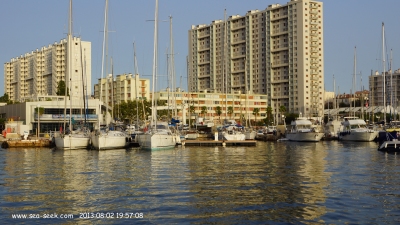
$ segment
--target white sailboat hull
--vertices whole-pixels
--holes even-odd
[[[150,150],[165,149],[171,148],[175,147],[176,143],[176,138],[174,135],[162,133],[144,133],[146,134],[137,135],[137,140],[141,148]]]
[[[224,138],[229,141],[235,140],[239,140],[240,141],[245,140],[245,134],[241,133],[230,133],[224,132],[223,135]]]
[[[199,135],[197,132],[188,132],[187,134],[187,138],[185,139],[193,140],[197,139]]]
[[[291,141],[306,142],[319,142],[322,138],[324,135],[324,133],[320,132],[291,132],[286,134],[286,138]]]
[[[123,132],[117,131],[108,131],[107,133],[95,134],[91,135],[92,148],[99,150],[120,149],[126,147],[128,143],[127,141],[127,137]]]
[[[65,137],[59,136],[54,138],[56,147],[58,149],[63,149],[67,150],[72,149],[84,149],[88,148],[90,141],[90,140],[89,136],[81,136],[67,135],[63,136]]]
[[[378,131],[368,131],[364,132],[340,132],[339,136],[339,140],[346,141],[356,141],[369,142],[374,140],[378,135]]]
[[[245,139],[248,140],[254,140],[256,136],[257,132],[255,131],[245,131]]]

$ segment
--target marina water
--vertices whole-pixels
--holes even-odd
[[[400,224],[400,159],[398,155],[377,152],[377,143],[365,143],[326,141],[317,143],[277,142],[258,142],[256,147],[184,147],[180,146],[170,150],[148,151],[133,148],[129,149],[102,151],[77,150],[65,151],[50,149],[0,149],[0,219],[2,224],[33,223],[37,224],[68,223],[125,224],[129,223],[176,224],[188,223],[199,224],[221,223],[228,224],[285,224],[289,223],[302,224]],[[24,215],[41,218],[22,219],[14,217]],[[60,215],[71,215],[67,218],[60,218]],[[57,218],[43,218],[51,215]]]

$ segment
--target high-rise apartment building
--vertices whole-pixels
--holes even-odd
[[[98,80],[98,84],[94,84],[94,94],[96,99],[99,99],[103,102],[107,102],[109,106],[113,106],[113,105],[128,101],[134,101],[137,99],[145,99],[149,100],[151,96],[150,93],[150,79],[141,79],[138,74],[134,75],[130,74],[123,74],[113,77],[110,75],[106,78],[102,78]],[[100,99],[100,93],[102,94]]]
[[[67,75],[68,71],[67,67],[68,55],[68,43],[67,39],[63,39],[59,43],[55,43],[50,45],[11,59],[11,61],[4,64],[4,87],[5,93],[9,95],[10,100],[22,102],[33,99],[39,95],[56,95],[58,85],[60,81],[65,81],[72,99],[83,99],[83,95],[91,95],[91,43],[84,41],[77,37],[73,37],[71,43],[71,69],[70,76]]]
[[[287,112],[301,113],[305,116],[322,116],[323,110],[324,57],[323,52],[323,6],[322,2],[307,0],[292,0],[285,5],[274,4],[261,11],[257,10],[248,11],[245,16],[231,16],[225,20],[217,20],[208,25],[200,25],[194,26],[189,30],[188,81],[188,87],[190,92],[198,92],[206,89],[215,91],[232,93],[239,90],[243,93],[266,94],[269,104],[278,115],[281,105],[285,107]]]
[[[370,90],[368,98],[369,98],[369,106],[389,106],[396,107],[400,105],[399,99],[400,93],[399,83],[400,81],[400,69],[393,71],[389,70],[384,73],[380,73],[377,71],[369,76],[369,90]],[[386,102],[386,104],[383,103]]]

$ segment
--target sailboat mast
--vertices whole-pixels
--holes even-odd
[[[136,124],[137,128],[139,127],[139,123],[138,114],[139,116],[138,107],[139,100],[138,95],[138,89],[137,80],[138,72],[136,56],[136,49],[135,42],[133,42],[134,56],[134,66],[135,86],[136,94],[135,92],[136,104]]]
[[[86,61],[84,61],[82,51],[82,43],[80,40],[80,46],[81,62],[82,74],[81,72],[82,80],[82,92],[83,100],[84,120],[84,124],[86,127],[86,106],[85,91],[86,83],[84,78],[85,78],[86,65]],[[82,114],[82,107],[81,109],[81,116]]]
[[[386,82],[385,77],[386,79],[385,68],[385,53],[384,44],[385,46],[384,39],[384,24],[382,21],[382,55],[383,73],[383,94],[384,112],[384,125],[386,122],[386,89]]]
[[[390,107],[392,110],[393,104],[393,81],[392,83],[393,79],[392,64],[392,48],[391,50],[390,66]],[[392,117],[392,112],[389,114],[391,114],[390,116]]]
[[[72,62],[72,0],[70,0],[70,19],[69,32],[68,39],[69,37],[68,44],[69,52],[68,57],[69,61],[68,65],[69,69],[68,71],[68,75],[69,85],[68,83],[69,89],[70,108],[69,117],[69,125],[70,133],[72,130],[72,122],[71,124],[72,116],[72,94],[71,90],[72,74],[72,70],[71,66]]]
[[[223,54],[223,86],[225,93],[225,121],[227,118],[227,99],[228,95],[227,90],[227,78],[226,57],[226,51],[227,33],[227,29],[226,12],[226,8],[224,11],[224,37]]]
[[[114,114],[113,110],[114,102],[113,95],[114,97],[113,78],[113,61],[111,56],[111,79],[110,83],[111,89],[111,121],[115,120],[114,119]]]
[[[85,125],[87,126],[88,124],[87,125],[88,105],[88,101],[87,84],[87,79],[86,79],[85,80],[84,93],[84,97],[86,102],[84,104]],[[83,55],[85,55],[84,58],[84,70],[85,72],[84,77],[86,78],[86,68],[87,68],[86,61],[86,54]],[[85,50],[84,48],[84,52],[85,54]]]
[[[155,10],[154,33],[154,37],[153,62],[152,87],[152,110],[151,127],[153,127],[153,125],[156,125],[157,110],[155,107],[155,95],[154,97],[155,89],[155,82],[157,70],[157,62],[158,42],[158,0],[156,0]]]
[[[171,76],[171,84],[173,96],[173,105],[175,106],[174,109],[174,116],[176,120],[177,115],[176,98],[176,74],[174,62],[174,50],[173,41],[173,37],[172,32],[173,34],[172,23],[172,17],[170,14],[170,56],[171,54],[170,58],[171,66],[170,64]]]
[[[64,134],[66,130],[66,112],[68,91],[67,82],[68,77],[70,77],[71,68],[70,67],[71,61],[71,57],[72,53],[70,49],[71,44],[72,40],[71,36],[72,32],[72,0],[70,0],[69,5],[69,25],[67,39],[67,65],[65,77],[65,86],[64,105],[64,113],[63,130]]]
[[[353,83],[353,89],[354,93],[353,104],[354,108],[353,115],[355,118],[355,99],[354,99],[356,95],[356,60],[357,62],[356,53],[356,47],[354,47],[354,68]]]
[[[107,14],[108,8],[108,0],[106,0],[105,6],[104,23],[103,35],[102,54],[102,60],[101,71],[102,81],[104,78],[104,69],[105,53],[105,49],[107,34],[107,20],[108,12]],[[101,107],[102,103],[101,103],[103,98],[102,95],[102,87],[103,85],[101,81],[100,83],[100,91],[99,96],[100,100],[99,105],[99,113],[97,114],[101,115]],[[100,130],[100,118],[98,118],[98,127]]]
[[[335,83],[335,78],[333,74],[333,84],[334,96],[333,107],[331,108],[336,109],[336,98]]]
[[[170,61],[168,51],[168,47],[166,51],[167,61],[167,85],[168,83],[167,88],[167,101],[168,105],[167,112],[167,117],[169,120],[170,116],[170,105],[171,105],[170,101],[170,97],[171,81],[171,76]]]

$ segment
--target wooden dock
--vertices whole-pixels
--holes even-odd
[[[51,140],[47,139],[43,139],[25,140],[13,140],[7,139],[2,142],[1,145],[2,148],[16,148],[23,147],[21,148],[34,147],[53,147],[53,144]]]
[[[182,142],[182,146],[256,146],[257,141],[255,140],[242,140],[244,141],[234,140],[230,141],[224,140],[225,141],[221,140],[216,141],[214,140],[185,140],[183,141]]]

